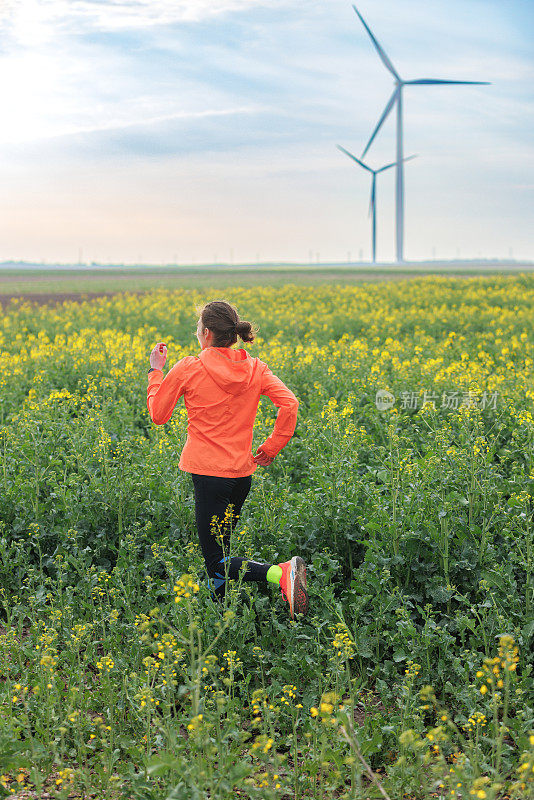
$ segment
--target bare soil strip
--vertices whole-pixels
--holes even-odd
[[[34,276],[10,276],[10,284],[28,284],[28,290],[12,286],[2,287],[2,283],[7,283],[6,276],[0,275],[0,307],[5,310],[13,299],[30,302],[39,305],[56,305],[68,301],[80,302],[103,297],[111,297],[118,293],[141,294],[157,289],[202,288],[213,286],[225,286],[280,285],[289,283],[304,284],[338,283],[343,285],[364,282],[373,282],[387,280],[395,281],[421,278],[431,275],[444,275],[456,278],[481,277],[487,274],[484,270],[448,273],[427,271],[410,272],[364,271],[347,272],[330,270],[318,271],[313,270],[300,272],[266,271],[243,272],[237,271],[203,272],[169,276],[167,281],[159,274],[159,281],[151,280],[156,276],[145,273],[135,275],[136,280],[132,282],[132,275],[110,277],[110,289],[86,290],[83,285],[77,288],[76,283],[66,291],[52,290],[57,280],[50,278],[50,274],[46,275],[46,287],[42,287],[44,291],[31,291],[31,286],[41,282]],[[84,281],[88,279],[89,284],[94,280],[100,279],[102,285],[106,285],[105,275],[95,273],[84,276]],[[119,286],[113,284],[118,279]]]
[[[118,292],[83,292],[33,293],[29,292],[14,294],[0,294],[0,306],[5,309],[13,299],[32,302],[38,305],[59,304],[68,301],[73,301],[80,302],[86,300],[91,300],[100,297],[111,297]],[[144,293],[142,292],[130,292],[134,294]]]

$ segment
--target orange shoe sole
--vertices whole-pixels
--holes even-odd
[[[306,570],[306,566],[304,561],[301,557],[297,556],[291,559],[290,573],[291,589],[289,601],[291,617],[294,618],[295,613],[306,615],[308,611],[309,603],[307,591]]]

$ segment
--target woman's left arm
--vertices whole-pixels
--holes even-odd
[[[290,440],[295,430],[299,403],[293,392],[264,364],[263,369],[260,393],[269,397],[279,409],[271,435],[259,446],[258,450],[272,460]],[[256,461],[264,466],[261,460]]]

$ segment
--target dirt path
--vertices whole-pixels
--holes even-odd
[[[77,301],[91,300],[101,297],[111,297],[118,293],[141,294],[158,289],[166,288],[170,291],[180,288],[203,288],[209,285],[237,285],[247,286],[272,285],[281,285],[286,282],[312,286],[328,283],[352,284],[365,282],[394,281],[423,278],[427,276],[443,274],[423,271],[417,272],[356,272],[352,273],[339,271],[289,273],[264,271],[263,275],[232,272],[212,274],[206,273],[185,276],[181,276],[177,279],[159,283],[155,281],[145,286],[137,284],[136,288],[117,287],[107,290],[93,291],[84,289],[65,291],[49,291],[35,292],[22,290],[1,292],[2,277],[0,274],[0,307],[5,310],[13,298],[29,301],[38,305],[56,305],[68,301]],[[446,273],[447,277],[462,278],[483,277],[487,273],[468,273],[459,271],[455,273]]]
[[[34,293],[0,294],[0,305],[3,309],[9,304],[12,299],[18,299],[35,303],[39,305],[51,304],[58,304],[67,301],[74,301],[91,300],[100,297],[110,297],[118,292],[110,291],[108,292],[80,292]],[[142,292],[130,292],[134,294],[144,293]]]

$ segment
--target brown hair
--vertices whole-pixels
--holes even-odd
[[[203,328],[208,328],[214,334],[213,347],[229,347],[237,342],[237,334],[245,342],[253,342],[258,329],[249,322],[240,319],[235,307],[222,300],[215,300],[208,303],[202,307],[197,309],[200,315],[201,323]]]

